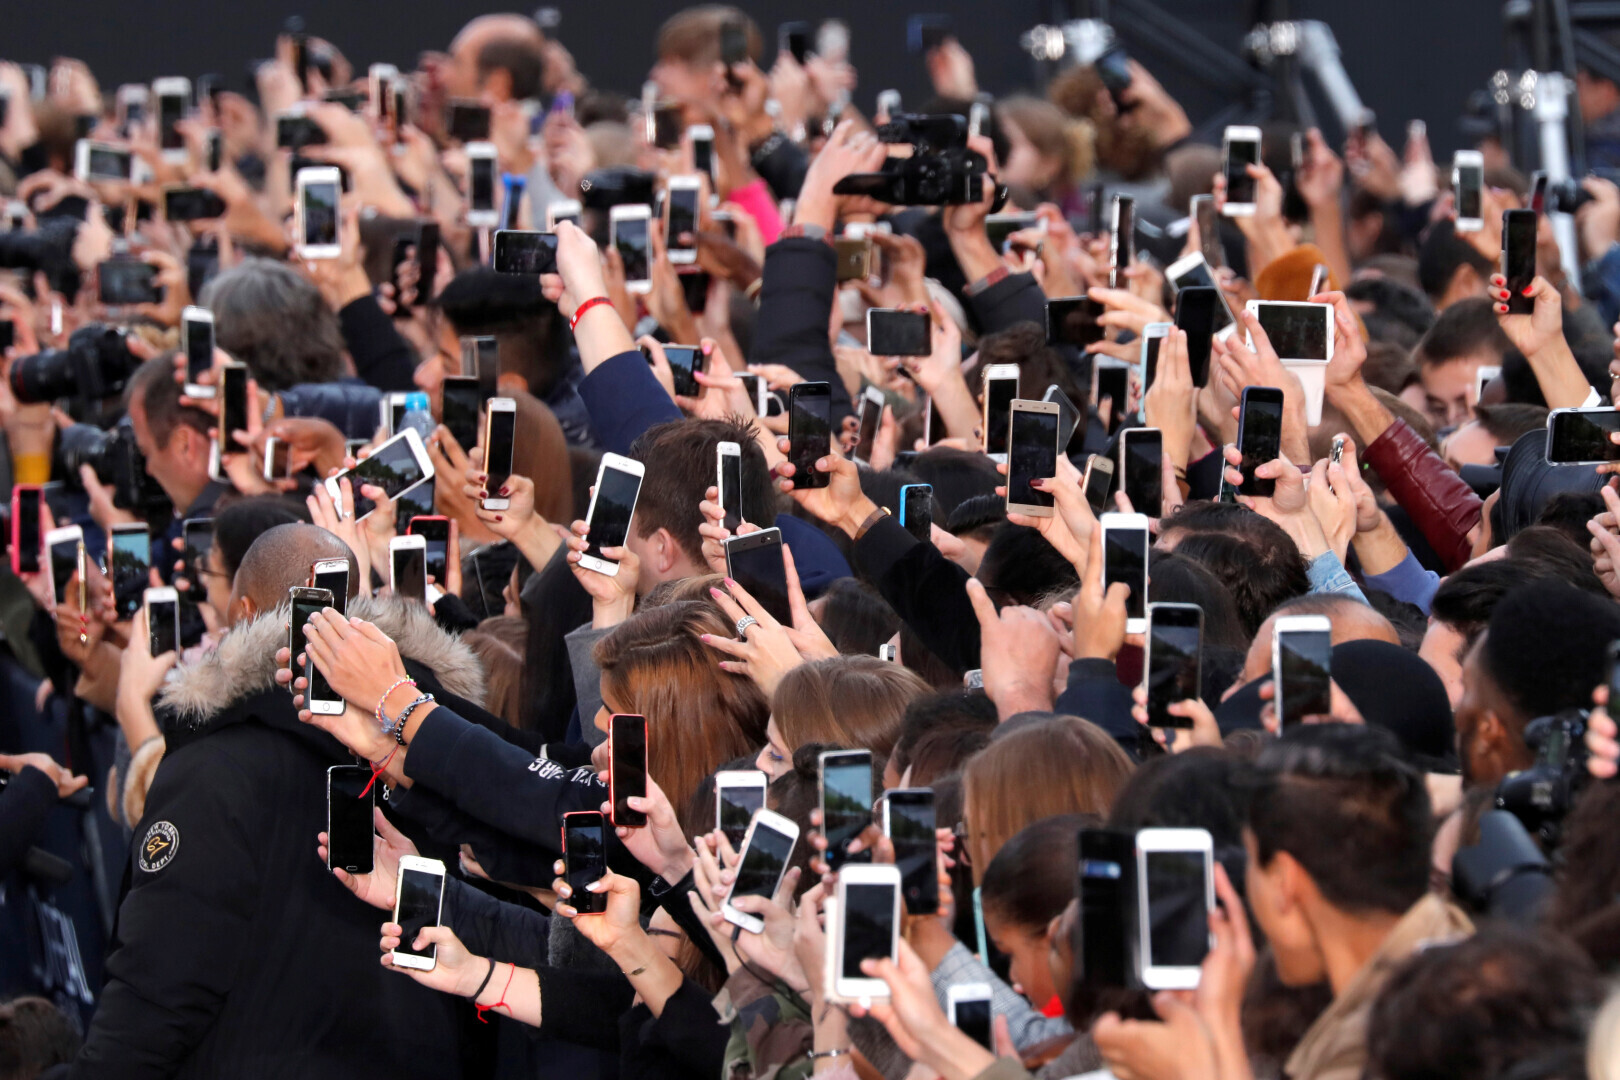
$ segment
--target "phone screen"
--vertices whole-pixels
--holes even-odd
[[[663,350],[672,374],[674,393],[679,396],[696,397],[703,391],[696,379],[695,372],[699,366],[697,346],[686,346],[666,345]]]
[[[1081,348],[1103,339],[1106,331],[1097,321],[1106,309],[1102,304],[1087,297],[1073,297],[1046,301],[1047,344],[1065,344]]]
[[[126,180],[130,178],[132,157],[129,151],[103,144],[91,143],[88,154],[87,171],[88,176],[93,179],[121,179]]]
[[[846,861],[845,848],[872,822],[872,767],[870,753],[859,751],[828,759],[823,768],[822,789],[823,833],[827,840],[826,858],[831,869],[835,870]]]
[[[1156,373],[1160,350],[1164,338],[1162,334],[1144,335],[1142,360],[1143,372],[1143,392],[1152,387]]]
[[[869,314],[870,328],[868,351],[874,356],[928,356],[932,351],[931,338],[932,328],[930,316],[926,313],[883,309],[873,309]]]
[[[208,556],[213,544],[212,519],[190,519],[185,522],[183,529],[185,574],[191,580],[193,587],[199,590],[203,588],[203,574],[208,566]]]
[[[666,235],[666,245],[669,250],[688,250],[694,247],[697,227],[699,192],[697,188],[671,186],[667,191],[666,197],[668,208],[668,225]],[[684,233],[693,237],[694,243],[682,242],[681,238]]]
[[[426,602],[426,547],[402,546],[394,548],[391,552],[393,586],[397,597]]]
[[[1059,415],[1055,412],[1047,413],[1014,409],[1011,414],[1012,433],[1009,451],[1007,488],[1007,502],[1011,504],[1053,506],[1055,500],[1052,494],[1037,490],[1031,486],[1033,480],[1055,477],[1058,448],[1057,441]]]
[[[1147,530],[1128,528],[1110,528],[1104,532],[1104,591],[1115,582],[1124,582],[1130,586],[1130,594],[1126,601],[1127,619],[1140,619],[1145,617],[1146,593],[1146,579],[1149,539]]]
[[[1155,429],[1125,434],[1122,438],[1124,450],[1124,469],[1123,488],[1135,512],[1152,517],[1160,516],[1162,508],[1162,434]]]
[[[986,1049],[992,1049],[992,1002],[988,999],[975,999],[955,1001],[955,1017],[956,1027]]]
[[[492,409],[488,412],[488,444],[485,448],[484,463],[490,491],[497,490],[511,475],[514,451],[516,415],[515,409]]]
[[[131,529],[119,528],[113,532],[110,556],[115,604],[120,620],[131,618],[142,606],[145,588],[149,587],[151,544],[148,529],[142,527]]]
[[[718,787],[718,824],[735,850],[741,845],[754,815],[765,804],[765,788],[761,785],[723,785]]]
[[[111,305],[122,305],[155,302],[158,298],[155,281],[156,267],[152,265],[126,257],[114,257],[99,264],[97,272],[98,280],[98,295],[101,302]]]
[[[394,951],[416,956],[436,957],[436,945],[429,944],[425,950],[419,951],[411,947],[422,930],[430,926],[438,926],[444,876],[411,868],[402,868],[400,872],[397,921],[402,928],[399,945]]]
[[[1224,264],[1224,253],[1221,242],[1218,221],[1212,195],[1201,195],[1194,197],[1193,203],[1200,239],[1200,251],[1209,266],[1219,266]]]
[[[635,217],[615,220],[613,224],[613,242],[623,264],[626,282],[645,281],[650,279],[648,218]]]
[[[1217,312],[1225,310],[1214,287],[1190,286],[1179,290],[1176,300],[1175,326],[1186,333],[1190,373],[1194,386],[1203,387],[1207,381],[1216,326]]]
[[[1462,219],[1480,219],[1482,215],[1483,165],[1463,164],[1456,166],[1456,216]]]
[[[553,273],[556,269],[557,236],[553,233],[532,231],[502,230],[496,233],[493,268],[497,273],[531,275]]]
[[[794,846],[793,838],[762,823],[755,827],[745,847],[731,893],[732,896],[756,895],[769,898],[774,894]]]
[[[328,864],[330,868],[341,868],[350,873],[370,873],[373,868],[373,786],[370,768],[363,766],[335,766],[328,769]]]
[[[340,195],[340,184],[334,180],[307,183],[303,188],[304,227],[303,244],[307,246],[339,246],[338,210]]]
[[[816,461],[830,453],[831,427],[830,386],[826,383],[798,383],[789,389],[790,461],[795,467],[793,482],[796,489],[825,487],[830,477],[815,468]]]
[[[1202,851],[1152,851],[1146,853],[1147,880],[1146,885],[1150,932],[1145,966],[1196,967],[1202,963],[1209,950],[1209,920],[1206,879],[1207,867]]]
[[[412,535],[423,536],[426,542],[425,553],[425,572],[431,576],[440,588],[444,588],[447,580],[448,558],[448,543],[451,523],[447,520],[437,520],[431,517],[415,517],[409,523],[407,532]]]
[[[1278,458],[1280,451],[1280,441],[1283,416],[1282,392],[1271,388],[1252,388],[1245,389],[1240,421],[1239,448],[1243,456],[1241,468],[1243,480],[1238,493],[1251,496],[1270,497],[1274,494],[1275,480],[1256,478],[1253,471],[1260,465]]]
[[[210,370],[213,362],[214,336],[214,324],[212,320],[187,319],[184,323],[183,334],[187,358],[187,381],[197,385],[202,374]]]
[[[713,175],[713,136],[703,137],[694,136],[692,142],[694,169],[698,172]]]
[[[159,130],[161,150],[175,150],[184,149],[185,145],[183,136],[176,128],[176,124],[183,119],[186,102],[184,96],[165,94],[159,96]]]
[[[70,539],[57,542],[51,545],[49,556],[57,605],[65,604],[67,587],[70,580],[78,571],[78,552],[82,545],[82,539]]]
[[[891,793],[887,799],[889,833],[894,849],[895,862],[901,873],[902,898],[907,912],[913,916],[937,913],[939,904],[935,805],[932,791]]]
[[[844,939],[841,966],[841,978],[866,978],[860,967],[862,960],[891,957],[894,946],[894,886],[890,884],[847,884],[844,888],[845,906],[842,913]]]
[[[1112,464],[1106,459],[1093,455],[1086,476],[1085,498],[1095,514],[1105,512],[1113,479],[1113,471],[1108,466]]]
[[[647,788],[647,722],[643,716],[625,714],[613,716],[611,722],[611,772],[613,803],[613,820],[616,826],[639,827],[646,825],[647,818],[644,812],[631,809],[627,801],[629,797],[645,797]]]
[[[734,539],[726,545],[728,574],[734,579],[772,615],[785,625],[791,625],[792,615],[788,600],[783,546],[780,531],[773,528]]]
[[[1108,426],[1110,432],[1122,426],[1129,394],[1129,368],[1122,364],[1112,364],[1096,363],[1097,386],[1096,403],[1099,407],[1105,397],[1110,403]]]
[[[1011,427],[1011,403],[1019,396],[1019,380],[1015,378],[986,379],[984,389],[984,399],[986,403],[986,429],[984,445],[987,453],[998,454],[1007,453]]]
[[[463,376],[445,376],[442,386],[442,422],[462,450],[469,450],[477,443],[479,428],[479,411],[484,402],[478,378]]]
[[[359,488],[363,484],[378,486],[391,498],[396,498],[407,489],[423,480],[424,474],[411,449],[408,438],[402,435],[387,441],[374,453],[340,476],[347,476],[354,488],[355,515],[359,517],[370,512],[374,504],[360,494]]]
[[[335,594],[321,595],[312,590],[300,590],[292,595],[290,619],[289,650],[294,661],[304,649],[307,639],[303,632],[303,628],[313,614],[332,604]],[[342,699],[332,691],[325,677],[306,654],[305,674],[308,681],[306,699],[316,701],[337,701]]]
[[[725,512],[723,526],[734,533],[741,523],[741,454],[718,454],[718,475],[720,503]]]
[[[1547,461],[1556,464],[1620,461],[1620,447],[1609,440],[1609,434],[1620,430],[1620,409],[1594,409],[1593,410],[1561,411],[1552,414],[1546,451]]]
[[[863,396],[860,404],[856,444],[853,456],[857,462],[870,463],[885,404],[883,400],[870,398]]]
[[[493,157],[469,157],[470,178],[469,187],[469,209],[474,212],[492,212],[495,208],[495,161]]]
[[[1226,144],[1225,174],[1227,187],[1226,201],[1233,204],[1251,204],[1255,202],[1256,180],[1247,173],[1247,166],[1259,163],[1260,146],[1258,140],[1246,139],[1229,139]]]
[[[151,656],[161,656],[164,652],[178,651],[178,602],[172,600],[152,601],[147,606],[147,614]]]
[[[1271,304],[1262,303],[1256,307],[1256,314],[1261,327],[1279,358],[1327,361],[1329,350],[1331,319],[1327,305]]]
[[[16,533],[18,539],[17,550],[17,565],[21,573],[35,573],[40,570],[41,508],[42,492],[37,488],[28,487],[18,491],[16,501],[17,512]]]
[[[1148,722],[1150,726],[1176,728],[1191,727],[1191,720],[1171,715],[1167,710],[1170,704],[1197,698],[1200,694],[1201,617],[1199,611],[1190,607],[1158,606],[1150,612],[1148,652],[1147,689]]]
[[[1278,696],[1282,721],[1286,725],[1293,725],[1312,715],[1331,716],[1331,662],[1332,640],[1331,631],[1298,630],[1277,633],[1280,686]]]
[[[601,552],[604,547],[622,547],[627,538],[635,503],[638,495],[642,477],[613,467],[600,470],[597,490],[592,504],[588,526],[588,545],[586,556],[610,562]]]
[[[223,456],[245,452],[243,447],[232,437],[236,432],[246,432],[248,428],[247,380],[249,372],[245,366],[221,367],[219,374],[219,391],[221,404],[220,423],[220,451]]]
[[[902,524],[917,540],[924,542],[931,542],[932,510],[932,486],[919,484],[906,486],[903,495]]]
[[[1125,288],[1124,271],[1134,259],[1134,198],[1116,195],[1113,204],[1113,226],[1110,239],[1110,288]]]
[[[315,573],[313,587],[328,591],[332,598],[329,604],[341,615],[346,615],[346,604],[348,593],[348,570],[346,564],[342,569]]]
[[[606,896],[587,892],[585,886],[602,878],[607,870],[605,833],[606,829],[603,815],[594,812],[564,815],[565,878],[572,891],[569,901],[580,913],[599,912],[606,910]]]
[[[1536,253],[1537,217],[1533,210],[1509,210],[1504,212],[1502,270],[1508,295],[1509,314],[1528,314],[1534,309],[1534,299],[1523,294],[1531,285],[1536,274]]]

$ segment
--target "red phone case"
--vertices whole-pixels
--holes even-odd
[[[10,565],[13,573],[20,576],[23,572],[19,561],[21,537],[20,536],[19,493],[25,489],[40,492],[41,503],[43,504],[42,485],[20,484],[13,487],[10,505]],[[31,539],[31,543],[38,559],[43,532]],[[43,518],[40,522],[43,531]]]

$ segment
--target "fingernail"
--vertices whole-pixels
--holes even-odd
[[[489,497],[488,494],[487,489],[481,489],[478,496],[482,499],[486,499]]]
[[[503,521],[503,515],[496,515],[494,519],[498,522]]]
[[[498,495],[502,497],[505,497],[509,495],[509,491],[507,487],[504,486],[499,489]]]
[[[724,580],[728,588],[733,588],[737,587],[737,583],[732,579],[727,576]]]
[[[1522,295],[1526,296],[1530,296],[1532,294],[1534,286],[1530,285],[1525,287],[1522,291]]]
[[[720,597],[724,594],[717,588],[711,587],[710,591],[712,596],[718,599]]]

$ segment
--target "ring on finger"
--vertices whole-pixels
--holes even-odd
[[[749,628],[758,624],[758,619],[751,615],[744,615],[735,623],[735,630],[737,639],[741,641],[746,641],[746,633]]]

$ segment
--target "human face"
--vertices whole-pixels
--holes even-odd
[[[1002,166],[1001,177],[1002,182],[1041,190],[1050,185],[1056,166],[1050,159],[1046,159],[1012,119],[1004,114],[999,117],[1001,127],[1010,144],[1009,154]]]
[[[222,613],[226,611],[231,594],[232,579],[226,570],[219,546],[211,545],[202,568],[203,585],[207,602],[218,612]]]
[[[1243,838],[1247,854],[1245,894],[1256,919],[1271,945],[1281,983],[1292,987],[1312,985],[1327,979],[1326,967],[1309,921],[1289,885],[1289,878],[1298,871],[1297,864],[1284,853],[1275,854],[1270,866],[1262,867],[1259,862],[1257,842],[1252,832],[1245,827]]]
[[[1496,439],[1476,420],[1463,424],[1443,443],[1443,455],[1448,465],[1459,471],[1463,465],[1477,465],[1490,466],[1495,464]]]
[[[989,910],[984,915],[985,930],[995,947],[1010,958],[1009,979],[1017,991],[1025,996],[1035,1008],[1040,1009],[1055,996],[1056,992],[1049,962],[1049,936],[1046,928],[1023,927],[995,917]]]
[[[792,770],[792,753],[787,747],[773,715],[768,721],[767,734],[768,743],[760,752],[756,760],[756,767],[767,775],[773,781]]]
[[[1493,359],[1482,355],[1457,358],[1443,363],[1428,365],[1421,369],[1420,376],[1425,396],[1424,411],[1437,431],[1442,428],[1466,423],[1471,417],[1476,371],[1482,364],[1499,362],[1499,358]]]
[[[1420,646],[1419,656],[1432,667],[1440,677],[1446,689],[1453,710],[1458,709],[1463,695],[1463,655],[1467,646],[1466,638],[1455,627],[1431,618]]]
[[[696,65],[673,59],[659,59],[649,74],[649,79],[657,84],[661,97],[678,100],[684,103],[701,102],[718,95],[715,69],[718,65]]]
[[[177,509],[189,507],[208,484],[207,458],[203,437],[196,431],[180,423],[170,432],[167,444],[159,445],[147,423],[143,399],[137,396],[131,400],[128,412],[136,443],[146,462],[146,471],[163,489]]]

